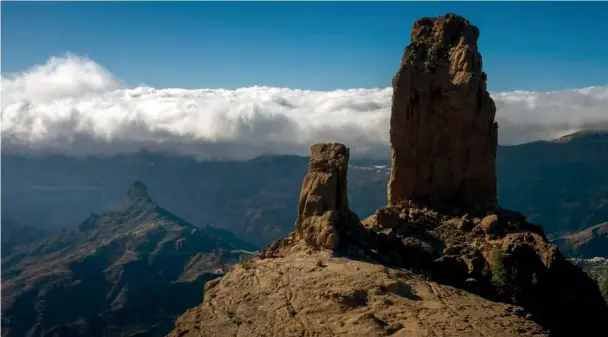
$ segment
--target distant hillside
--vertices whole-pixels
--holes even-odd
[[[608,143],[608,131],[587,130],[583,130],[578,132],[567,135],[554,140],[551,142],[563,144],[565,143],[580,142],[587,144],[592,143]]]
[[[204,283],[222,274],[241,257],[243,251],[254,251],[257,247],[238,238],[226,230],[208,227],[197,228],[151,201],[144,183],[135,183],[129,190],[126,200],[119,206],[98,214],[92,214],[73,231],[17,248],[11,254],[2,256],[2,336],[162,336],[172,327],[174,317],[202,300]]]
[[[2,216],[53,230],[68,225],[74,226],[89,213],[105,208],[121,200],[124,186],[135,179],[145,181],[154,193],[154,199],[197,225],[213,224],[263,246],[288,233],[295,220],[298,195],[309,158],[296,156],[263,156],[248,161],[198,162],[190,158],[148,153],[102,158],[73,158],[61,156],[29,157],[2,155]],[[608,220],[608,155],[607,133],[581,133],[571,137],[571,141],[539,142],[498,148],[497,167],[499,200],[502,206],[523,211],[533,222],[542,225],[548,234],[573,232]],[[390,169],[388,161],[372,161],[359,158],[351,160],[349,174],[349,196],[352,209],[363,218],[371,214],[378,208],[386,204],[386,190]]]
[[[608,258],[608,222],[606,222],[577,232],[561,236],[553,241],[560,249],[563,253],[572,257],[587,259],[597,257]]]
[[[536,142],[515,146],[499,147],[497,159],[498,189],[500,203],[508,208],[520,210],[529,217],[532,222],[542,225],[547,233],[563,233],[572,232],[608,221],[608,157],[608,132],[580,132],[552,142]]]
[[[1,222],[1,252],[2,256],[9,255],[16,249],[32,243],[45,237],[50,234],[39,228],[18,223],[10,219],[5,219],[3,218]]]

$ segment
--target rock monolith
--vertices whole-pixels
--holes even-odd
[[[486,75],[482,70],[482,59],[477,46],[479,30],[464,18],[453,14],[448,14],[440,17],[419,19],[414,23],[411,35],[411,42],[406,48],[398,71],[393,80],[393,96],[390,125],[390,140],[392,152],[392,170],[388,188],[389,206],[410,200],[485,206],[496,202],[496,185],[495,162],[497,143],[497,125],[494,120],[496,108],[486,88]]]

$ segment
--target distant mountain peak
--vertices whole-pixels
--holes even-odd
[[[150,201],[150,199],[148,193],[147,187],[143,182],[139,181],[135,181],[129,188],[127,192],[127,200],[130,201],[142,201],[140,200]]]
[[[93,213],[79,225],[79,232],[85,232],[97,228],[110,225],[110,227],[123,226],[128,223],[138,223],[133,221],[142,217],[146,217],[152,219],[160,216],[169,219],[177,224],[183,225],[187,223],[182,219],[163,209],[153,202],[149,197],[147,187],[142,181],[135,181],[130,186],[127,191],[125,199],[122,204],[98,214]],[[118,216],[121,220],[116,223],[115,219]]]

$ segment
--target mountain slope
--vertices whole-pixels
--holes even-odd
[[[175,316],[199,302],[203,295],[203,283],[225,272],[228,267],[238,261],[242,250],[254,250],[256,246],[244,242],[225,230],[210,228],[198,228],[167,211],[149,199],[145,184],[138,182],[132,185],[123,204],[100,214],[93,214],[80,224],[78,231],[63,234],[24,248],[2,258],[2,336],[162,336],[171,326]]]
[[[49,235],[48,233],[41,229],[33,226],[24,225],[16,222],[11,219],[2,219],[1,224],[1,252],[2,256],[11,254],[14,250],[26,245],[30,244]]]
[[[590,227],[608,220],[608,157],[608,132],[580,132],[552,142],[535,142],[516,146],[500,147],[498,151],[497,162],[499,201],[507,207],[520,210],[534,222],[542,225],[547,233],[567,233]]]

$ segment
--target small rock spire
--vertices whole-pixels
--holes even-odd
[[[296,223],[296,234],[310,246],[329,249],[336,249],[340,243],[339,235],[343,229],[350,221],[350,211],[348,207],[347,190],[347,172],[349,156],[349,150],[345,145],[337,143],[321,143],[310,146],[309,170],[304,179],[300,196],[298,215]]]

